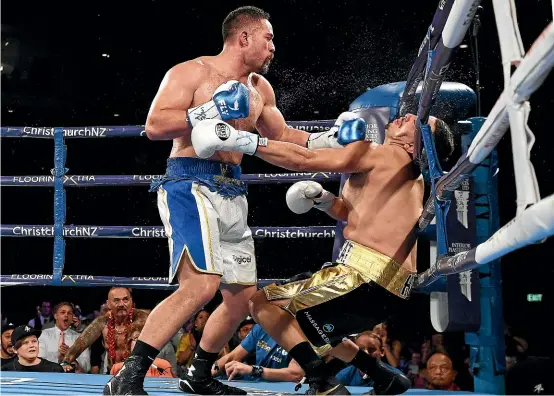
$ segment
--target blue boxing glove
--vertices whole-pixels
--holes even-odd
[[[361,118],[356,118],[356,119],[344,121],[340,127],[337,133],[337,143],[342,146],[358,141],[365,140],[367,125],[366,121]]]
[[[190,108],[187,112],[187,118],[192,130],[200,121],[208,119],[226,120],[244,118],[248,117],[249,111],[249,89],[241,82],[234,80],[230,80],[218,87],[215,91],[211,100],[196,107]]]
[[[343,112],[337,119],[333,127],[328,131],[317,133],[312,133],[308,139],[306,146],[310,149],[331,148],[341,148],[350,143],[365,139],[366,127],[367,125],[365,121],[352,112]]]

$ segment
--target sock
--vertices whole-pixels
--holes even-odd
[[[315,352],[307,340],[296,345],[290,350],[289,355],[301,366],[305,373],[307,378],[320,379],[326,376],[326,364]]]
[[[376,358],[374,358],[360,349],[350,363],[351,364],[369,376],[375,375],[379,370],[378,362]]]
[[[218,357],[219,353],[212,353],[205,351],[198,345],[193,359],[188,370],[187,371],[187,375],[194,377],[195,380],[202,380],[211,377],[211,369]]]
[[[139,367],[139,371],[145,374],[159,353],[160,351],[157,349],[142,341],[138,340],[136,343],[131,355],[132,356],[138,356],[142,358],[137,360]]]
[[[348,367],[348,363],[344,362],[338,358],[334,358],[326,362],[326,369],[328,374],[331,375],[335,376],[342,370],[347,367]]]

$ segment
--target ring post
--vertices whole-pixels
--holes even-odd
[[[504,374],[505,370],[505,353],[503,323],[503,312],[500,259],[479,267],[480,281],[481,325],[477,333],[465,333],[466,344],[470,346],[470,368],[474,374],[474,389],[475,393],[498,394],[505,394]],[[476,241],[477,245],[486,241],[499,229],[497,171],[498,167],[496,148],[473,172],[474,177],[476,218]],[[463,137],[471,142],[486,120],[484,117],[474,117],[469,119],[473,125],[473,132]]]
[[[66,158],[66,147],[64,143],[64,133],[63,128],[54,128],[54,144],[55,148],[54,159],[54,168],[52,171],[54,178],[54,241],[53,264],[53,277],[52,284],[57,286],[61,285],[63,273],[65,257],[64,225],[66,218],[66,194],[64,188],[64,176],[68,170],[65,168]]]

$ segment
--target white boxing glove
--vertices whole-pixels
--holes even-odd
[[[336,120],[333,127],[328,131],[316,133],[311,133],[306,144],[308,149],[335,148],[342,148],[343,146],[337,142],[337,137],[339,129],[343,122],[349,120],[353,120],[360,117],[352,112],[342,112]]]
[[[323,211],[327,211],[332,206],[335,195],[324,189],[319,183],[312,181],[301,181],[293,184],[288,190],[286,194],[286,199],[287,205],[291,211],[297,214],[302,214],[308,212],[313,207]]]
[[[255,134],[249,132],[237,130],[225,122],[214,119],[201,120],[192,130],[191,135],[192,144],[197,156],[204,159],[213,156],[216,151],[235,151],[251,155],[255,154],[258,145],[267,146],[267,138],[262,138]]]

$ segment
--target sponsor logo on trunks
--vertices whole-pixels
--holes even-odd
[[[234,261],[238,264],[249,263],[253,262],[251,256],[246,257],[242,256],[240,256],[232,255],[233,261]]]
[[[327,335],[324,332],[308,312],[303,312],[310,323],[325,342],[327,344],[331,344],[331,342]]]
[[[328,333],[332,332],[334,329],[334,325],[330,324],[327,324],[323,325],[323,330]]]
[[[223,141],[227,140],[230,136],[230,128],[225,124],[223,123],[219,123],[215,125],[215,132],[218,137]]]

